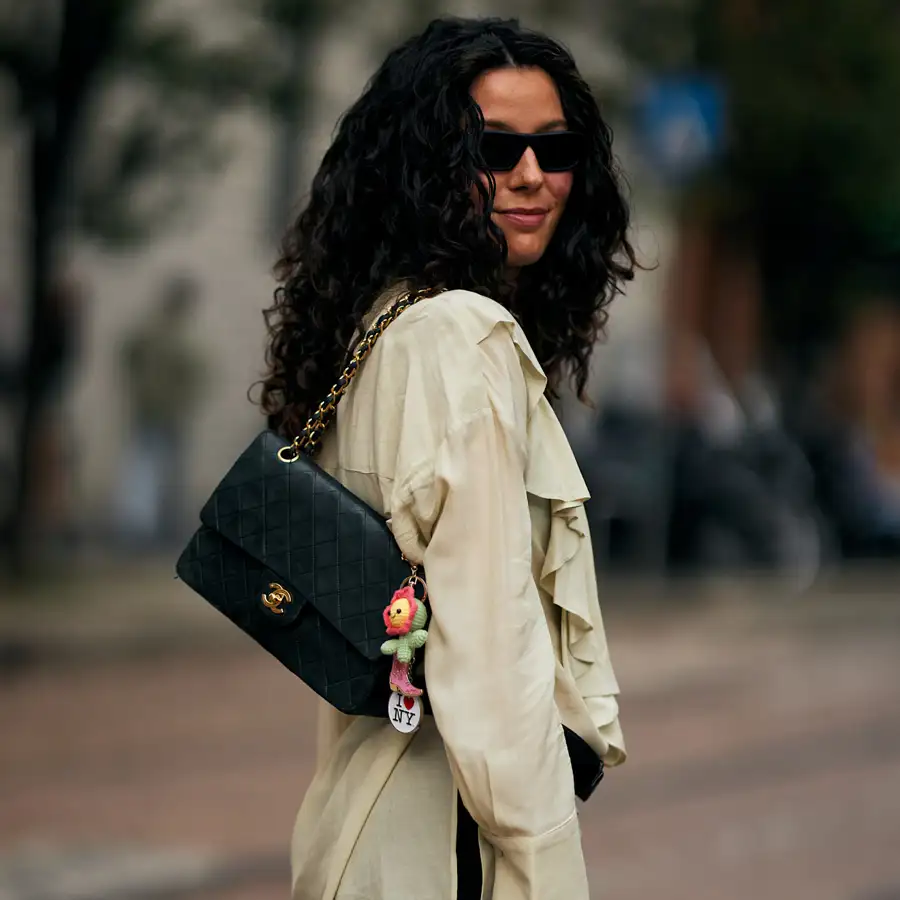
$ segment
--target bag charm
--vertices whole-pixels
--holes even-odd
[[[415,657],[415,651],[426,643],[428,634],[424,627],[427,620],[427,610],[425,604],[427,589],[423,580],[416,575],[415,572],[394,595],[383,613],[387,633],[391,638],[382,644],[381,653],[393,656],[390,678],[391,697],[388,712],[391,723],[401,732],[408,733],[417,729],[421,716],[421,706],[419,700],[423,693],[422,689],[416,687],[410,680],[410,670]],[[425,594],[421,600],[415,597],[415,587],[419,583],[425,590]]]

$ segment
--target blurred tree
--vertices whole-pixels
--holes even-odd
[[[314,86],[315,68],[319,58],[314,51],[314,42],[334,17],[334,5],[325,0],[246,0],[249,12],[256,4],[271,33],[273,50],[282,56],[285,75],[275,83],[271,99],[277,126],[269,223],[270,236],[277,241],[289,220],[298,195],[303,132],[310,112]]]
[[[11,124],[24,138],[23,196],[28,218],[25,267],[27,323],[23,369],[17,380],[21,413],[17,434],[16,486],[11,510],[3,522],[0,540],[14,571],[21,569],[30,490],[33,485],[36,429],[48,391],[61,364],[58,341],[44,339],[59,330],[57,305],[52,302],[53,286],[59,276],[65,241],[74,231],[119,248],[145,238],[162,226],[184,198],[184,176],[203,175],[220,156],[214,127],[218,114],[243,97],[273,96],[278,72],[261,77],[250,41],[238,26],[241,45],[201,42],[188,22],[165,16],[160,4],[147,0],[1,0],[0,5],[0,73],[12,88]]]
[[[705,219],[713,229],[731,228],[750,238],[757,248],[764,275],[766,309],[774,344],[789,348],[790,364],[804,367],[809,352],[841,326],[854,291],[845,289],[900,251],[900,121],[896,112],[900,86],[900,8],[895,0],[664,0],[633,0],[616,8],[615,26],[627,52],[655,75],[698,72],[720,78],[728,99],[729,147],[717,167],[684,193],[686,215]]]

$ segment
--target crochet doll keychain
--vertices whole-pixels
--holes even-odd
[[[420,699],[424,691],[412,684],[410,678],[410,671],[416,649],[423,647],[427,640],[428,634],[424,627],[427,620],[427,611],[425,604],[427,589],[424,581],[416,574],[417,568],[413,565],[413,573],[394,594],[390,603],[382,613],[389,639],[381,645],[382,654],[393,656],[390,678],[391,697],[388,711],[389,719],[394,727],[401,732],[408,733],[417,729],[421,719],[421,708]],[[420,600],[415,597],[416,585],[422,585],[424,594]]]

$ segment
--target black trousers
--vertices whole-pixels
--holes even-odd
[[[456,855],[457,861],[457,881],[458,885],[457,900],[480,900],[482,885],[482,872],[477,825],[466,809],[461,799],[458,796],[458,815]]]

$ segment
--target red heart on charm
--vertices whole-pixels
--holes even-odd
[[[415,703],[414,699],[410,697],[404,697],[403,703],[407,710],[412,709]]]

